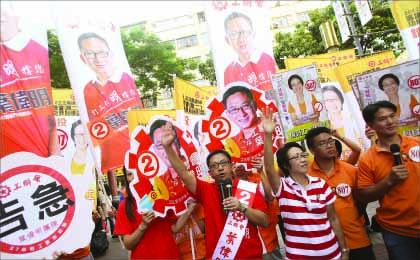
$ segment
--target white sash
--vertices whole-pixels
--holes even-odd
[[[248,222],[248,218],[242,213],[238,211],[230,211],[227,218],[223,231],[220,237],[212,257],[212,259],[234,259],[236,255],[245,233]],[[236,191],[234,197],[238,198],[240,202],[249,206],[252,206],[254,200],[257,187],[257,184],[242,180],[239,180]]]

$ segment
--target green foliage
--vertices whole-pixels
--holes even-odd
[[[136,84],[140,89],[142,93],[157,96],[160,89],[167,89],[173,87],[173,78],[175,75],[185,80],[189,80],[193,79],[193,74],[186,72],[191,65],[190,61],[184,60],[177,58],[173,45],[166,42],[161,42],[159,38],[153,34],[144,31],[139,28],[132,29],[122,32],[122,39],[126,55],[131,68],[131,70],[135,77]]]
[[[339,41],[341,44],[341,36],[339,32],[338,25],[331,5],[324,8],[314,10],[309,12],[310,22],[304,22],[297,24],[294,33],[284,33],[280,32],[275,35],[276,45],[274,48],[274,55],[279,68],[285,68],[284,59],[290,57],[306,56],[319,54],[328,52],[324,47],[319,29],[320,25],[328,20],[332,21]],[[401,37],[391,13],[388,2],[380,0],[371,0],[370,3],[373,16],[372,20],[362,28],[353,1],[350,5],[350,9],[354,15],[353,18],[357,28],[362,29],[356,34],[366,34],[361,40],[362,47],[365,54],[370,53],[398,48],[402,48],[403,45]],[[356,48],[351,39],[338,46],[340,50],[352,48]],[[369,34],[373,32],[381,32],[379,33]]]
[[[211,53],[204,62],[200,62],[198,65],[198,69],[203,78],[204,79],[210,81],[211,86],[216,84],[216,77],[213,60],[211,57]]]
[[[50,69],[51,83],[53,88],[69,88],[71,87],[65,66],[58,39],[56,34],[49,29],[47,33],[48,37],[49,59],[50,65]]]

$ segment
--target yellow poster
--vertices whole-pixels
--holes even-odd
[[[140,109],[136,110],[132,110],[128,112],[128,125],[130,137],[133,130],[137,127],[135,126],[141,125],[146,126],[149,122],[152,117],[161,115],[162,116],[167,116],[175,121],[176,119],[176,114],[175,110],[166,110],[146,109]]]
[[[356,59],[355,50],[353,49],[330,53],[328,53],[300,58],[289,58],[285,60],[285,64],[288,70],[293,69],[301,67],[312,64],[316,64],[320,82],[328,82],[337,80],[334,68],[339,65],[348,63],[353,61]]]
[[[197,115],[204,115],[206,102],[211,97],[215,96],[216,87],[200,87],[195,85],[191,83],[178,78],[174,79],[174,92],[175,110],[184,110],[185,113]]]
[[[410,58],[410,60],[417,59],[419,58],[420,31],[420,2],[411,0],[403,1],[397,0],[399,1],[392,1],[390,4],[390,8],[396,23],[399,29]]]
[[[335,70],[335,73],[338,81],[339,81],[342,88],[343,92],[348,92],[355,88],[356,88],[356,76],[361,74],[388,67],[396,64],[394,55],[392,51],[387,51],[381,53],[361,58],[355,61],[338,66]],[[358,90],[354,89],[355,94],[358,99]]]

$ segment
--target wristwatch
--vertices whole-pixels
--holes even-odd
[[[245,214],[246,210],[247,212],[248,206],[249,205],[242,203],[240,203],[240,211]]]

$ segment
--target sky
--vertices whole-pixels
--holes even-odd
[[[203,4],[202,1],[12,1],[15,9],[21,14],[41,21],[50,29],[54,27],[54,24],[51,13],[54,6],[61,7],[65,6],[70,10],[74,9],[75,12],[77,12],[76,8],[90,13],[94,13],[98,12],[109,17],[112,17],[115,22],[121,26],[151,19],[156,19],[169,17],[175,14],[180,15],[190,13],[195,10],[199,10]],[[3,0],[0,2],[8,2]]]

